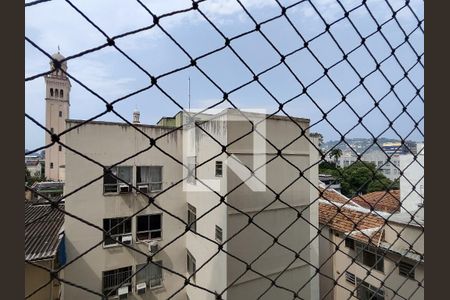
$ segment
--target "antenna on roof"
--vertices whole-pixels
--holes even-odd
[[[60,46],[58,44],[58,53],[60,53]]]
[[[190,105],[191,99],[190,84],[190,77],[188,77],[188,110],[190,113]]]

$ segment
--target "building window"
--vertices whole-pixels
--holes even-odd
[[[162,237],[162,214],[153,214],[151,215],[145,215],[137,216],[137,223],[136,236],[137,240],[143,241],[155,239],[158,239]]]
[[[59,152],[60,151],[62,151],[62,146],[60,144],[58,147]]]
[[[215,164],[215,176],[218,177],[222,177],[223,175],[223,162],[221,161],[216,161]]]
[[[62,111],[59,111],[59,117],[62,117],[63,113],[62,115]]]
[[[388,169],[383,170],[386,172],[384,173],[389,175],[391,172],[390,171],[392,170]]]
[[[131,292],[131,283],[132,267],[130,266],[128,267],[121,268],[113,270],[104,271],[102,275],[103,286],[102,290],[104,295],[115,296],[118,294],[118,289],[122,287],[128,287],[128,292]]]
[[[188,213],[187,217],[188,221],[188,224],[193,232],[196,232],[196,208],[190,204],[188,204]]]
[[[162,261],[157,261],[141,264],[136,266],[136,284],[145,283],[150,288],[161,287],[163,279],[162,274]]]
[[[378,161],[378,167],[381,167],[383,165],[383,161]]]
[[[54,88],[50,88],[50,95],[52,98],[54,94],[53,89]]]
[[[125,193],[131,191],[130,185],[132,184],[132,166],[120,166],[111,168],[111,172],[123,181],[120,181],[116,178],[110,174],[105,172],[103,179],[104,193]]]
[[[50,129],[51,133],[54,133],[54,128],[52,126]]]
[[[188,274],[192,276],[192,280],[195,282],[196,263],[196,261],[192,254],[188,251],[187,252],[187,270]]]
[[[384,257],[383,253],[376,248],[371,246],[364,246],[366,245],[360,243],[356,243],[355,245],[355,249],[357,253],[357,257],[356,260],[362,263],[367,266],[379,271],[384,272]]]
[[[62,88],[60,91],[60,96],[62,99],[64,94]]]
[[[105,232],[103,235],[104,242],[104,246],[118,245],[118,241],[124,243],[131,242],[130,238],[132,233],[131,228],[131,218],[111,218],[109,219],[103,219],[103,229],[107,232],[109,232],[111,237],[108,237]]]
[[[415,278],[415,266],[406,262],[402,261],[399,264],[399,274],[405,277],[407,277],[413,279]]]
[[[162,190],[162,166],[138,166],[136,169],[136,180],[138,188],[146,187],[150,191],[158,191]]]
[[[50,169],[53,169],[53,163],[51,161],[50,165]]]
[[[345,247],[347,247],[353,250],[355,249],[355,241],[352,239],[347,237],[346,239],[345,237]]]
[[[355,276],[354,274],[347,271],[345,273],[345,280],[353,285],[355,285]]]
[[[55,89],[55,97],[57,97],[58,99],[59,95],[58,89]]]
[[[187,165],[188,171],[187,182],[191,184],[196,184],[196,157],[194,156],[189,156],[191,157],[187,157]]]
[[[223,235],[223,233],[222,228],[216,225],[215,228],[215,238],[217,242],[222,243]]]
[[[344,167],[350,166],[349,165],[349,161],[348,160],[344,160]]]
[[[357,290],[357,298],[361,300],[384,300],[384,291],[381,289],[377,288],[358,278],[357,277],[356,284],[358,285]]]

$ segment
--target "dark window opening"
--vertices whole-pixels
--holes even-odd
[[[188,251],[187,252],[187,270],[188,274],[192,276],[192,280],[195,282],[196,263],[196,261],[192,254]]]
[[[190,204],[188,204],[188,224],[193,232],[196,232],[196,208]]]
[[[223,175],[223,162],[221,161],[216,161],[215,164],[215,176],[218,177],[222,177]]]
[[[349,238],[345,238],[345,246],[353,250],[355,249],[355,241],[353,239]]]
[[[217,242],[222,243],[223,235],[222,227],[221,229],[220,227],[216,225],[215,228],[215,238]]]
[[[132,184],[132,166],[119,166],[111,168],[111,174],[105,172],[103,179],[104,193],[125,193],[131,191],[130,185]],[[121,181],[118,179],[116,177],[121,178]]]
[[[162,214],[154,214],[148,215],[137,216],[137,223],[136,236],[137,240],[147,240],[158,239],[162,237]]]
[[[116,245],[119,243],[116,241],[124,242],[123,237],[131,235],[131,218],[112,218],[108,219],[103,219],[103,229],[110,234],[111,237],[108,237],[106,233],[103,234],[104,244],[105,246],[112,245]]]

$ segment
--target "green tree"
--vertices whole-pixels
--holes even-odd
[[[351,165],[342,169],[337,176],[337,177],[341,184],[341,192],[348,197],[352,197],[358,193],[363,193],[363,194],[376,191],[395,189],[399,188],[398,182],[393,182],[384,176],[381,172],[377,171],[375,164],[358,161]]]
[[[338,159],[342,156],[342,150],[337,148],[333,149],[329,154],[329,157],[332,159],[334,159],[336,166],[337,164]]]

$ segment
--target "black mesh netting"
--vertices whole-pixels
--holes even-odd
[[[305,299],[304,292],[308,288],[311,299],[351,299],[417,299],[423,297],[424,284],[423,275],[424,251],[417,250],[424,233],[423,221],[416,221],[424,206],[414,211],[403,207],[409,196],[422,198],[423,162],[418,159],[424,149],[414,150],[408,140],[423,139],[423,32],[423,1],[366,0],[360,1],[263,1],[266,14],[254,9],[255,1],[234,0],[185,2],[175,10],[159,14],[150,1],[129,1],[140,14],[129,18],[142,18],[142,27],[112,35],[75,1],[38,0],[25,3],[27,22],[36,22],[27,15],[30,10],[44,9],[53,2],[58,2],[85,26],[103,38],[103,42],[57,61],[49,50],[53,45],[39,44],[31,31],[26,33],[26,46],[53,62],[54,70],[43,70],[25,78],[26,84],[39,81],[57,71],[69,78],[97,109],[84,109],[85,118],[61,132],[54,132],[30,112],[25,113],[26,122],[41,129],[51,137],[51,143],[29,150],[26,154],[61,146],[67,155],[78,156],[104,170],[100,176],[85,175],[85,183],[54,199],[31,186],[25,187],[49,205],[50,211],[60,211],[66,220],[71,219],[97,230],[105,237],[74,258],[52,266],[46,266],[27,258],[25,263],[50,273],[47,281],[25,296],[31,300],[43,290],[58,283],[104,299],[116,297],[120,287],[130,286],[129,297],[137,292],[135,279],[144,267],[157,264],[163,271],[179,278],[181,283],[163,298],[179,298],[187,287],[200,290],[211,299],[227,298],[227,292],[242,278],[250,274],[264,283],[254,298],[269,299],[278,293],[282,299]],[[176,126],[158,136],[150,136],[137,124],[125,118],[122,108],[135,105],[133,99],[148,91],[156,91],[163,100],[151,108],[165,105],[193,116],[186,122],[208,137],[220,150],[206,160],[196,162],[194,168],[161,145],[167,136],[183,129],[187,124]],[[262,136],[273,149],[274,156],[267,160],[267,166],[275,160],[295,170],[298,175],[284,182],[281,190],[258,177],[258,167],[236,186],[223,193],[218,192],[195,173],[223,154],[232,157],[230,149],[237,141],[254,134]],[[133,129],[129,132],[148,140],[148,146],[112,164],[103,164],[60,138],[107,116],[113,116]],[[148,201],[144,207],[106,227],[101,219],[96,224],[70,212],[59,204],[69,202],[74,195],[96,183],[105,181],[104,177],[123,184]],[[120,97],[105,96],[62,65],[78,63],[78,70],[84,67],[83,58],[104,51],[112,51],[126,64],[135,67],[144,78],[145,86],[135,89]],[[98,279],[102,288],[95,290],[64,276],[64,269],[76,263],[82,257],[111,240],[137,255],[145,256],[147,263],[139,268],[104,270]],[[154,193],[148,193],[122,177],[114,168],[148,151],[157,151],[188,172]],[[146,252],[122,239],[117,239],[115,233],[143,211],[152,207],[184,228],[154,252]],[[211,192],[218,201],[204,213],[197,213],[194,219],[181,217],[157,201],[175,187],[192,178]],[[229,143],[223,143],[194,119],[209,110],[222,107],[234,108],[242,119],[250,124],[250,130]],[[173,49],[167,53],[182,64],[161,72],[131,54],[125,40],[136,38],[138,45],[141,34],[157,32]],[[216,247],[217,251],[207,259],[196,263],[192,255],[180,268],[175,264],[159,264],[157,256],[189,233]],[[176,76],[194,70],[206,87],[218,95],[199,112],[191,113],[185,99],[173,91],[173,86],[164,83],[171,78],[186,87],[185,77]],[[216,228],[216,238],[201,233],[196,224],[218,208],[224,206],[247,218],[248,222],[229,235]],[[225,288],[217,290],[195,276],[219,255],[223,255],[241,266],[244,271],[226,281]],[[273,200],[251,213],[225,199],[249,180],[259,181]],[[353,183],[353,189],[346,188],[345,196],[311,178],[324,163],[330,164],[343,153],[336,149],[347,149],[355,158],[348,166],[335,168],[334,177]],[[264,251],[254,253],[250,261],[228,251],[226,245],[241,235],[250,226],[257,229],[269,243]],[[297,128],[296,138],[286,142],[286,147],[278,147],[258,130],[259,125],[277,115],[284,117]],[[272,205],[279,205],[292,211],[296,217],[282,231],[274,234],[257,216]],[[413,157],[406,165],[391,164],[400,179],[391,181],[380,176],[380,171],[390,164],[397,153],[386,151],[382,141],[387,134],[400,142],[402,150]],[[319,158],[304,167],[291,161],[287,147],[300,140],[306,141]],[[285,191],[301,180],[305,181],[315,197],[300,208],[287,199]],[[219,20],[211,11],[211,6],[225,10],[231,6],[246,20],[239,33],[224,29],[228,15]],[[272,249],[277,249],[290,256],[289,263],[276,266],[276,274],[263,273],[257,266]],[[311,228],[307,242],[294,249],[285,243],[285,234],[300,222]],[[293,288],[282,280],[283,274],[300,262],[312,270]],[[260,122],[253,122],[240,109],[264,106],[268,112]],[[375,149],[388,157],[383,164],[372,164],[362,157]],[[363,149],[355,149],[349,140],[356,135],[368,137],[372,142]],[[216,44],[200,54],[191,47],[193,43],[203,44],[213,34]],[[339,142],[326,146],[315,141],[325,129]],[[210,30],[209,35],[196,34],[197,26],[182,19],[190,15]],[[353,165],[367,169],[368,177],[355,179],[347,169]],[[185,31],[190,33],[182,38],[173,32],[170,20],[182,22]],[[395,210],[379,209],[389,197],[400,200]],[[368,192],[368,186],[377,186],[378,194],[370,201],[361,194]],[[326,242],[327,252],[316,250],[319,259],[309,259],[313,247],[322,247],[322,241]],[[419,180],[404,176],[413,165],[419,168]],[[266,102],[262,105],[241,95],[244,91]],[[226,63],[219,64],[209,63],[223,54],[227,53]],[[298,116],[312,119],[306,128],[298,122]],[[41,216],[25,224],[26,230],[46,216]],[[339,273],[329,270],[330,264],[339,264]],[[398,192],[404,185],[410,191],[401,197]],[[283,31],[278,32],[270,26],[281,23]],[[419,233],[410,238],[411,225]],[[225,80],[220,74],[229,74],[234,80]],[[394,265],[391,269],[383,267],[386,261]],[[152,278],[154,284],[158,284],[157,271]],[[296,40],[287,46],[282,39]],[[262,52],[260,61],[251,55]],[[319,93],[324,89],[331,91],[326,95]],[[240,43],[251,38],[244,48]],[[104,107],[98,111],[98,103],[103,103]],[[392,235],[388,244],[386,232]],[[313,219],[312,213],[321,214]]]

